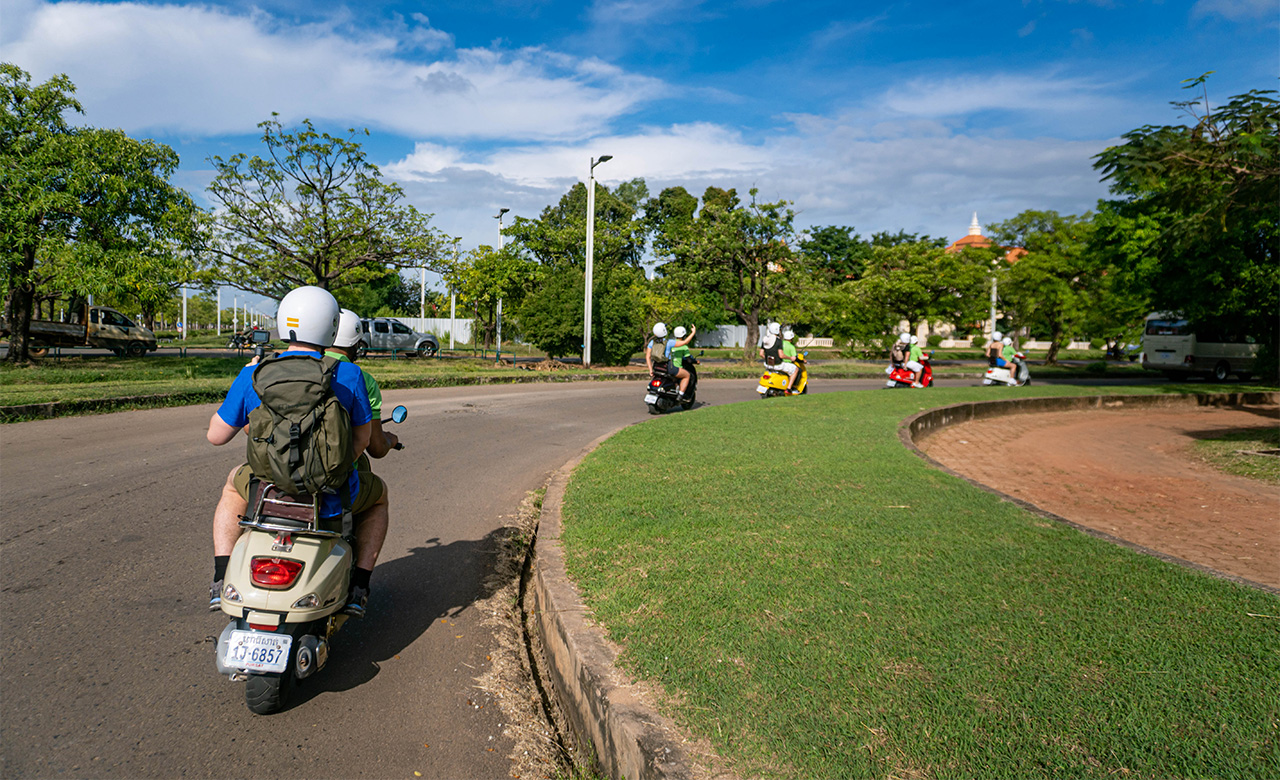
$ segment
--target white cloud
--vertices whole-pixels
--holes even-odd
[[[1191,12],[1192,19],[1213,15],[1217,15],[1234,22],[1245,22],[1257,19],[1270,22],[1273,27],[1278,19],[1276,0],[1198,0]]]
[[[881,101],[884,108],[899,115],[937,118],[970,115],[980,111],[1001,110],[1024,114],[1096,112],[1105,109],[1111,100],[1108,95],[1113,85],[1076,78],[1060,78],[1053,74],[997,74],[971,75],[939,79],[916,79],[888,90]]]
[[[159,6],[67,2],[26,7],[4,55],[40,79],[65,71],[76,83],[90,123],[141,131],[213,134],[247,132],[274,110],[288,123],[307,117],[371,125],[411,136],[565,139],[599,132],[612,120],[662,93],[663,84],[595,60],[578,60],[534,47],[505,52],[470,48],[436,60],[403,56],[406,41],[416,50],[444,47],[451,40],[420,15],[388,31],[351,31],[340,17],[323,24],[288,26],[262,14],[243,15],[201,6]]]

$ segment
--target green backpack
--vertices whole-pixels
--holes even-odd
[[[262,403],[248,414],[247,459],[254,477],[273,483],[285,494],[317,500],[322,492],[334,492],[341,496],[344,509],[352,503],[347,481],[353,464],[351,419],[330,387],[340,361],[327,356],[322,359],[297,354],[265,359],[255,369],[252,380],[253,388]]]

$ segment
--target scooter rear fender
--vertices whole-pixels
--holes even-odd
[[[284,613],[286,623],[299,623],[320,619],[341,608],[348,591],[353,558],[352,548],[344,539],[331,537],[291,536],[292,548],[288,551],[276,549],[276,534],[251,530],[241,535],[234,548],[228,566],[225,582],[239,593],[242,600],[234,603],[224,596],[221,611],[233,617],[243,616],[244,609]],[[253,583],[249,563],[256,557],[289,559],[303,563],[303,569],[291,587],[284,589],[267,589]],[[315,594],[319,606],[307,608],[297,608],[292,606],[309,594]]]

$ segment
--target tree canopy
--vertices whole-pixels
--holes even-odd
[[[1128,284],[1149,293],[1152,309],[1176,312],[1217,329],[1261,339],[1273,367],[1277,351],[1276,321],[1280,318],[1280,190],[1280,106],[1272,90],[1257,90],[1233,97],[1215,109],[1208,100],[1207,75],[1187,81],[1186,88],[1202,88],[1201,98],[1172,103],[1191,119],[1188,125],[1144,126],[1123,135],[1124,142],[1097,155],[1095,165],[1119,199],[1109,206],[1108,225],[1099,237],[1100,248],[1127,262],[1124,278]]]
[[[11,331],[9,361],[29,361],[29,328],[38,289],[51,288],[62,294],[131,296],[143,308],[152,310],[168,298],[175,285],[189,278],[192,266],[189,251],[197,229],[198,211],[190,197],[168,181],[178,167],[178,156],[170,147],[148,140],[136,140],[119,131],[70,126],[64,114],[81,111],[73,84],[63,74],[33,87],[28,73],[13,64],[0,63],[0,250],[3,254],[3,278],[7,296],[5,310]]]
[[[377,280],[405,267],[426,267],[439,270],[438,256],[444,237],[429,225],[430,216],[403,202],[404,192],[397,184],[384,181],[377,166],[369,162],[352,129],[346,139],[316,131],[310,120],[304,120],[300,129],[288,132],[275,118],[259,123],[268,157],[235,155],[227,159],[215,156],[209,159],[217,174],[207,191],[216,203],[213,236],[207,247],[207,278],[278,299],[292,288],[312,284],[332,291]]]

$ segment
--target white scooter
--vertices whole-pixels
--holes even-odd
[[[218,673],[235,682],[244,681],[246,705],[255,714],[270,714],[286,707],[293,686],[323,668],[328,661],[331,638],[348,618],[342,613],[355,560],[350,513],[335,522],[318,519],[315,505],[279,494],[273,485],[263,483],[240,524],[245,530],[234,547],[221,596],[221,609],[230,619],[218,639],[215,661]],[[408,409],[399,405],[385,422],[404,422]]]
[[[1004,367],[995,366],[989,367],[983,378],[983,385],[1023,386],[1031,384],[1031,379],[1023,353],[1017,352],[1014,356],[1012,371],[1008,366]]]

